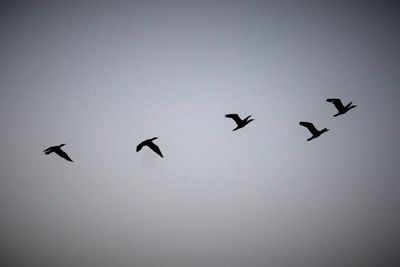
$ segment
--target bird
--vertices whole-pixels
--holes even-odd
[[[154,137],[143,141],[138,145],[137,144],[136,152],[138,152],[143,148],[141,147],[146,146],[148,147],[161,157],[163,158],[161,151],[157,145],[153,143],[153,139],[154,140],[158,139],[158,137]]]
[[[333,104],[336,108],[338,111],[338,113],[332,116],[335,117],[344,114],[350,110],[351,109],[357,107],[356,105],[352,105],[352,102],[351,102],[345,106],[342,103],[340,99],[331,98],[326,100],[328,102],[333,103]]]
[[[312,134],[312,136],[306,141],[309,141],[313,139],[318,137],[325,132],[326,132],[330,129],[325,128],[321,130],[317,130],[313,124],[314,123],[306,122],[299,122],[300,125],[306,127]]]
[[[47,155],[54,152],[61,157],[68,161],[73,162],[73,160],[60,148],[66,144],[62,144],[57,146],[52,146],[44,150],[43,152]]]
[[[241,128],[242,128],[255,119],[248,119],[252,116],[251,115],[247,117],[242,120],[238,115],[239,114],[225,114],[225,117],[233,119],[237,125],[237,127],[232,130],[235,131]]]

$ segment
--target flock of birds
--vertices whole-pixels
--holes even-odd
[[[346,105],[343,105],[340,99],[331,98],[326,100],[328,102],[334,105],[338,112],[337,114],[333,115],[335,117],[347,113],[351,109],[357,107],[354,105],[352,105],[352,101]],[[138,153],[145,145],[161,157],[163,158],[163,155],[160,149],[157,145],[152,142],[159,137],[154,137],[143,141],[137,145],[136,150]],[[325,128],[319,131],[311,122],[305,122],[301,121],[299,124],[305,127],[310,131],[312,136],[306,140],[309,141],[318,137],[325,132],[326,132],[330,129]],[[225,117],[228,118],[233,119],[238,126],[232,130],[235,131],[245,126],[255,119],[250,119],[251,115],[243,119],[240,118],[238,114],[226,114]],[[46,155],[54,153],[68,161],[73,162],[66,152],[64,152],[61,148],[66,144],[62,144],[57,146],[52,146],[43,151]]]

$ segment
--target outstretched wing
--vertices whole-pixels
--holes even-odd
[[[317,133],[318,133],[318,131],[312,123],[308,122],[299,122],[300,125],[306,127],[313,135]]]
[[[60,149],[56,149],[58,150],[53,151],[61,157],[67,160],[68,161],[69,161],[73,162],[71,158],[62,150]]]
[[[356,105],[352,106],[352,103],[354,102],[352,102],[348,103],[345,107],[347,109],[358,107]]]
[[[53,147],[50,147],[44,150],[43,152],[46,154],[48,154],[52,152],[52,149],[55,147],[51,146]]]
[[[163,156],[161,152],[161,151],[158,146],[151,142],[147,143],[147,146],[161,157],[163,158]]]
[[[50,153],[54,152],[53,148],[51,147],[43,151],[46,155],[50,154]]]
[[[146,146],[146,143],[144,143],[148,140],[146,140],[137,145],[136,150],[136,152],[138,152],[142,149],[145,144]]]
[[[242,121],[238,115],[239,114],[225,114],[225,117],[233,119],[236,123],[237,124],[239,125]]]
[[[339,109],[339,111],[344,109],[344,107],[340,99],[336,99],[332,98],[331,99],[327,99],[326,101],[331,103],[335,106],[338,111]]]

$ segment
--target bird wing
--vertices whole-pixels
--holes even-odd
[[[146,141],[148,140],[146,140],[137,145],[136,150],[136,152],[138,152],[142,149],[145,144],[146,146]]]
[[[299,122],[300,125],[306,127],[313,135],[317,133],[318,133],[318,131],[312,123],[308,122]]]
[[[344,108],[344,107],[340,99],[336,99],[332,98],[333,99],[327,99],[326,101],[331,103],[335,106],[337,110],[343,110]]]
[[[238,115],[239,114],[225,114],[225,117],[233,119],[236,123],[237,124],[239,125],[242,121]]]
[[[43,153],[44,151],[47,155],[48,154],[52,152],[51,150],[54,148],[52,147],[54,146],[50,147],[44,150]]]
[[[146,144],[148,147],[160,156],[163,157],[162,153],[161,152],[161,151],[158,146],[151,142],[150,142]]]
[[[345,107],[346,109],[350,109],[352,105],[353,108],[358,106],[354,105],[353,107],[352,104],[354,102],[352,102],[348,103]]]
[[[73,162],[71,158],[62,150],[60,149],[56,149],[58,150],[53,151],[61,157],[67,160],[68,161],[69,161]]]

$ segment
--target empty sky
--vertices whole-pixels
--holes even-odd
[[[116,266],[394,266],[399,263],[398,223],[399,203],[399,83],[400,71],[399,6],[388,2],[289,1],[65,1],[2,1],[0,8],[0,239],[0,260],[9,266],[111,265]],[[332,118],[336,111],[325,99],[334,97],[353,102],[359,107],[342,116]],[[233,133],[234,122],[223,117],[225,113],[252,114],[256,121]],[[145,148],[139,153],[134,152],[136,145],[143,140],[155,136],[164,155],[163,159]],[[331,130],[311,142],[305,141],[310,135],[306,129],[298,125],[298,121],[311,121],[319,128],[327,127]],[[74,162],[68,162],[55,155],[43,156],[42,149],[61,143]]]

